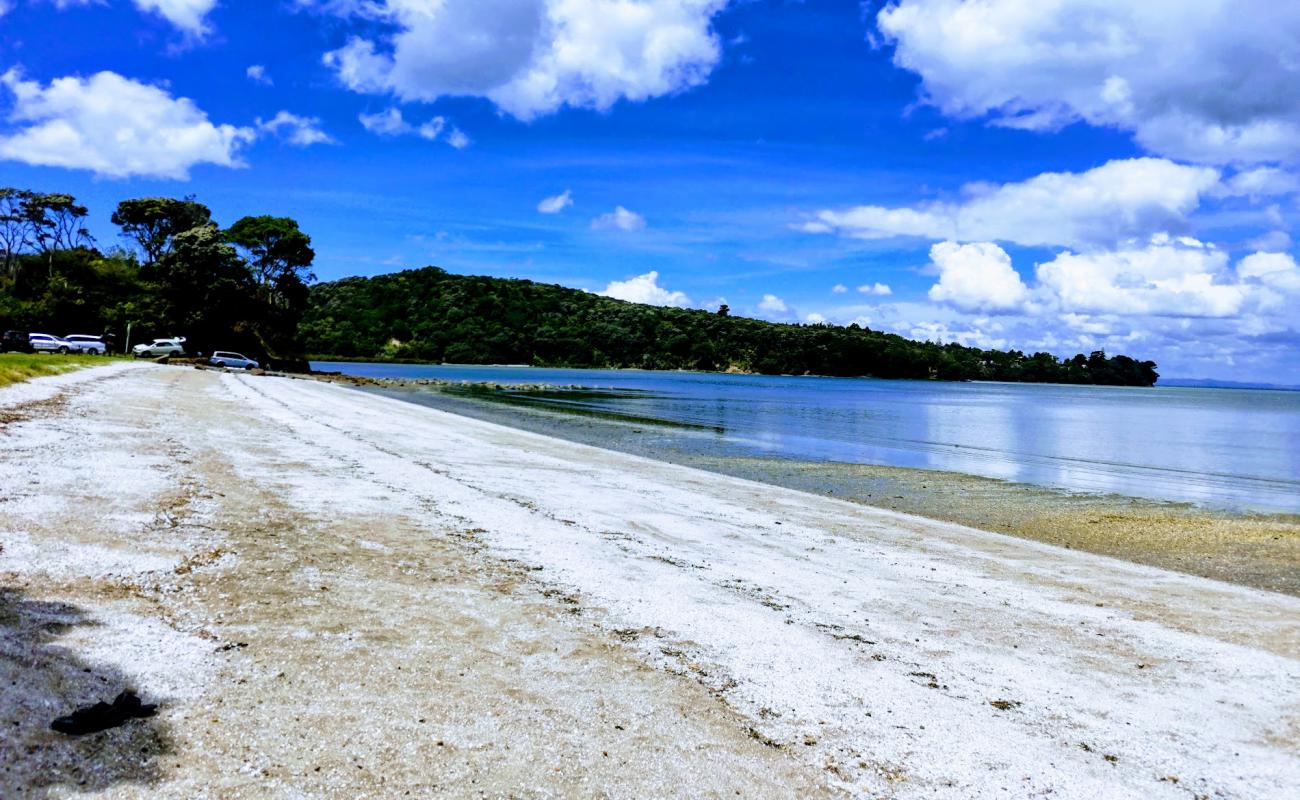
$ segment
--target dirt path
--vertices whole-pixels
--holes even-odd
[[[313,382],[125,365],[46,380],[0,395],[0,765],[0,796],[72,796],[90,790],[113,796],[508,797],[779,796],[1273,798],[1300,779],[1300,601],[553,440]],[[51,718],[130,685],[164,704],[157,718],[74,741],[45,730]]]

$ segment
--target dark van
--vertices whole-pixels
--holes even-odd
[[[29,333],[25,331],[5,331],[0,339],[0,352],[8,352],[12,351],[26,353],[34,352],[29,339]]]

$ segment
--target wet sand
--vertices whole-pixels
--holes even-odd
[[[492,422],[724,474],[988,530],[1228,582],[1300,596],[1300,516],[1237,513],[1115,495],[1076,493],[955,473],[871,465],[715,455],[673,427],[631,423],[589,414],[577,415],[525,405],[514,395],[509,404],[490,401],[491,393],[426,387],[395,389],[372,383],[367,390]]]

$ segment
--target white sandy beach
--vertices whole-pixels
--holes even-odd
[[[1285,798],[1300,784],[1300,600],[564,442],[319,382],[117,363],[0,390],[0,756],[0,796],[429,797],[841,796],[915,798]],[[50,719],[130,685],[162,705],[157,718],[75,741],[46,730]]]

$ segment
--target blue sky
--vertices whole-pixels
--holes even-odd
[[[1300,13],[1257,0],[1236,4],[1077,0],[1027,5],[1013,0],[901,0],[891,3],[689,0],[90,0],[0,0],[0,184],[71,192],[93,208],[93,230],[103,246],[118,242],[107,216],[126,196],[195,194],[225,223],[254,212],[293,216],[314,237],[321,280],[433,264],[458,272],[533,278],[642,301],[708,307],[724,300],[737,312],[783,321],[856,322],[918,338],[1068,354],[1100,348],[1155,359],[1165,375],[1300,383],[1300,272],[1293,257],[1300,119]]]

